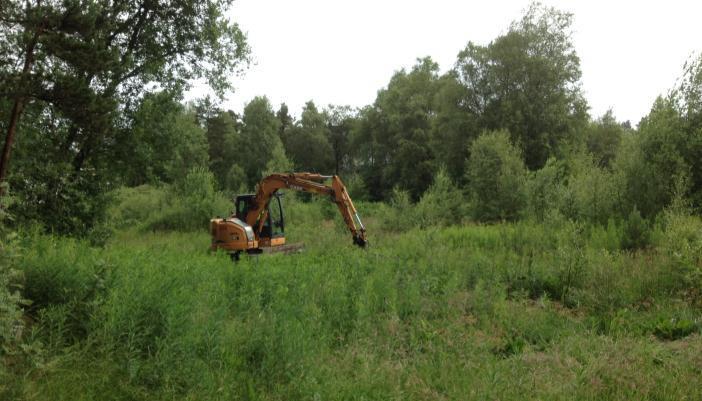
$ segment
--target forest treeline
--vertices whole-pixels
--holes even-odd
[[[321,107],[309,100],[296,119],[285,104],[275,108],[265,96],[253,98],[240,114],[221,108],[210,98],[185,103],[182,95],[188,79],[207,77],[214,88],[224,91],[229,85],[225,74],[247,63],[248,47],[241,32],[219,14],[169,14],[166,5],[142,16],[143,10],[109,20],[118,11],[97,7],[88,10],[54,9],[56,21],[18,10],[15,18],[26,17],[35,24],[11,22],[12,12],[3,9],[4,40],[0,42],[2,58],[16,61],[0,68],[1,79],[11,90],[0,95],[0,124],[6,133],[18,98],[23,102],[7,180],[13,200],[10,210],[17,224],[35,221],[56,233],[85,235],[102,219],[114,188],[147,184],[179,186],[193,169],[208,169],[214,177],[214,189],[227,194],[251,191],[264,174],[274,171],[310,171],[343,176],[356,199],[391,202],[396,205],[424,204],[427,211],[443,209],[445,218],[433,223],[512,220],[524,217],[547,218],[550,213],[606,225],[610,219],[653,218],[676,198],[697,209],[702,201],[702,59],[690,59],[672,91],[659,97],[635,129],[629,122],[616,121],[612,112],[592,117],[582,91],[580,61],[571,39],[573,15],[535,3],[501,35],[487,44],[469,42],[445,74],[430,57],[418,59],[414,67],[397,71],[371,104],[359,109],[336,105]],[[17,72],[34,42],[34,73]],[[190,33],[167,38],[154,30],[172,31],[174,24]],[[230,2],[210,1],[209,6],[216,10]],[[24,42],[25,53],[12,46]],[[142,21],[143,29],[127,22]],[[54,24],[60,35],[45,27]],[[112,36],[112,43],[99,41]]]

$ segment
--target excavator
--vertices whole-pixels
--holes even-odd
[[[259,254],[265,251],[286,250],[286,239],[284,235],[284,218],[280,190],[285,189],[305,192],[329,197],[337,206],[352,236],[354,244],[362,248],[367,245],[366,230],[342,180],[337,175],[327,176],[314,173],[274,173],[262,179],[257,186],[256,194],[238,195],[235,200],[235,210],[229,218],[215,218],[210,220],[210,232],[212,237],[211,250],[215,251],[219,249],[229,253],[233,261],[239,260],[241,253]]]

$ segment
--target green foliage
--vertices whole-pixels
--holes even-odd
[[[324,113],[320,113],[313,102],[310,101],[304,106],[299,124],[296,124],[290,131],[285,138],[285,149],[290,156],[296,168],[301,171],[305,171],[316,172],[326,174],[334,171],[334,152],[331,144],[329,140],[330,135],[330,131],[327,125],[327,117]]]
[[[585,132],[587,149],[593,156],[597,165],[601,167],[606,167],[610,166],[615,157],[623,135],[625,131],[624,127],[615,120],[612,110],[610,109],[602,116],[589,124]]]
[[[352,133],[357,125],[357,119],[355,113],[350,106],[335,106],[331,105],[323,111],[327,120],[328,132],[328,140],[332,149],[334,161],[334,173],[338,175],[352,170],[355,153],[355,149],[351,148]]]
[[[630,211],[635,205],[643,216],[650,217],[654,216],[660,212],[670,203],[677,184],[680,180],[686,180],[689,175],[689,165],[686,160],[686,143],[689,138],[683,129],[679,115],[668,100],[658,98],[649,115],[640,122],[638,135],[624,149],[615,165],[622,177],[622,186],[624,197],[629,206]]]
[[[15,351],[17,344],[21,338],[24,327],[24,323],[22,319],[22,312],[20,306],[24,303],[24,299],[21,295],[18,287],[22,277],[19,271],[11,264],[11,259],[14,255],[13,244],[4,238],[0,243],[0,249],[3,253],[0,259],[0,358]],[[0,367],[0,378],[4,375],[4,367]]]
[[[148,183],[171,182],[187,173],[193,166],[207,166],[207,139],[204,132],[196,123],[194,114],[178,102],[178,98],[171,93],[164,91],[145,96],[131,118],[132,121],[125,139],[121,143],[120,153],[121,165],[124,170],[120,174],[127,185],[136,186]]]
[[[282,103],[279,109],[276,113],[276,116],[280,122],[279,135],[284,144],[286,142],[286,138],[292,125],[293,125],[294,121],[293,117],[289,114],[288,106],[284,103]]]
[[[434,158],[430,146],[432,130],[433,103],[438,81],[438,65],[429,58],[419,59],[410,72],[402,70],[394,74],[386,89],[380,90],[373,105],[361,112],[360,121],[354,136],[354,142],[357,146],[359,156],[364,162],[361,168],[361,173],[370,190],[372,199],[388,199],[391,194],[389,190],[397,186],[409,192],[413,200],[418,200],[423,192],[429,187],[433,177]]]
[[[678,194],[672,205],[664,212],[662,220],[664,228],[659,244],[663,251],[670,259],[672,273],[679,288],[685,292],[685,296],[694,303],[702,306],[702,222],[699,217],[691,215],[689,207]]]
[[[265,96],[251,100],[241,117],[217,109],[207,99],[194,109],[179,104],[180,85],[187,78],[206,75],[219,90],[226,86],[225,75],[246,53],[243,35],[222,16],[229,1],[213,1],[194,7],[184,2],[169,8],[155,2],[134,10],[131,4],[105,15],[104,5],[88,4],[69,13],[67,3],[0,8],[0,41],[0,79],[16,91],[16,70],[31,32],[42,10],[46,28],[36,55],[39,65],[57,68],[35,70],[31,78],[53,89],[36,95],[36,85],[26,85],[33,101],[27,104],[12,179],[17,201],[11,209],[18,227],[40,221],[42,226],[13,235],[4,225],[6,199],[0,199],[0,398],[10,399],[174,399],[695,399],[702,384],[699,368],[702,294],[702,220],[694,214],[701,204],[702,61],[690,62],[678,89],[655,104],[636,132],[615,120],[611,112],[587,124],[586,106],[581,93],[579,60],[572,46],[571,15],[535,4],[508,31],[484,47],[469,42],[453,70],[440,77],[438,65],[425,57],[409,71],[397,71],[372,105],[355,114],[350,108],[331,106],[320,112],[310,101],[296,123],[283,103],[276,115]],[[290,242],[305,241],[303,254],[245,258],[233,268],[226,255],[208,254],[207,220],[228,213],[231,203],[220,193],[250,190],[264,174],[293,169],[342,173],[368,228],[371,246],[363,251],[353,248],[335,206],[326,199],[286,196],[286,235]],[[99,38],[111,37],[122,44],[139,24],[139,16],[147,16],[128,56]],[[47,351],[34,361],[26,353],[41,342]],[[160,83],[164,92],[144,94],[147,83]],[[12,98],[0,98],[0,117],[5,116]],[[124,183],[140,186],[109,191],[113,183]],[[488,225],[463,224],[468,215]],[[91,240],[68,239],[62,234],[81,234]],[[96,19],[101,14],[132,25]],[[13,22],[26,13],[24,26]],[[364,202],[389,198],[389,204]]]
[[[122,187],[115,191],[112,198],[113,200],[107,210],[107,220],[114,229],[126,229],[130,227],[137,227],[143,224],[151,218],[156,213],[163,208],[167,207],[169,200],[169,194],[166,188],[147,185],[129,188]]]
[[[241,160],[241,166],[246,174],[248,188],[253,188],[261,179],[267,165],[273,157],[273,152],[279,148],[280,140],[278,133],[280,124],[273,111],[267,97],[256,97],[246,105],[242,119],[243,125],[241,137],[243,148],[238,150]]]
[[[406,191],[402,190],[398,187],[394,187],[388,206],[389,210],[384,213],[386,230],[397,231],[405,231],[417,225],[417,221],[414,206],[411,201],[410,194]]]
[[[72,235],[82,237],[89,237],[95,228],[104,223],[105,210],[110,201],[110,183],[96,171],[87,168],[78,173],[69,165],[63,163],[57,164],[50,163],[41,164],[39,160],[32,160],[31,164],[27,164],[13,174],[10,180],[14,187],[17,200],[10,209],[18,225],[38,224],[45,227],[47,231],[63,235]]]
[[[551,157],[542,168],[536,171],[529,172],[526,185],[528,215],[538,221],[544,221],[550,212],[560,213],[561,208],[563,201],[567,196],[567,190],[565,185],[566,169],[564,164]]]
[[[566,192],[562,198],[562,212],[568,217],[587,222],[605,224],[611,218],[617,217],[620,210],[618,183],[613,173],[603,167],[599,167],[594,157],[586,154],[579,154],[574,157],[570,164],[568,183],[566,187]]]
[[[243,193],[247,192],[247,186],[248,180],[245,172],[242,167],[237,164],[232,164],[228,172],[224,183],[224,187],[227,188],[236,193]]]
[[[484,133],[472,144],[467,167],[467,178],[473,210],[474,218],[481,221],[511,220],[518,218],[525,204],[525,194],[526,172],[519,151],[510,141],[508,132],[503,131]]]
[[[644,248],[650,244],[650,229],[647,221],[642,218],[636,206],[630,213],[624,224],[622,243],[622,248],[631,250]]]
[[[671,100],[682,117],[682,123],[685,134],[685,146],[680,149],[690,167],[690,176],[691,180],[690,197],[695,207],[702,205],[702,163],[698,163],[702,158],[702,55],[698,54],[695,58],[686,63],[683,76],[679,81],[681,85],[671,93]]]
[[[124,171],[127,180],[135,184],[143,182],[134,170],[155,176],[185,173],[179,168],[201,162],[199,131],[187,118],[178,117],[173,121],[150,121],[149,116],[157,117],[155,110],[173,109],[172,98],[137,112],[144,123],[128,131],[130,114],[139,108],[141,95],[164,89],[171,93],[180,93],[189,81],[202,78],[221,96],[232,83],[230,77],[246,63],[249,50],[243,33],[226,15],[230,0],[186,1],[170,4],[155,2],[146,5],[134,2],[115,4],[103,2],[49,2],[4,0],[0,9],[0,81],[3,87],[0,102],[3,129],[8,127],[9,105],[19,99],[32,99],[24,107],[17,131],[18,154],[14,155],[10,181],[21,201],[15,209],[18,221],[39,221],[56,233],[88,235],[105,206],[104,195]],[[150,167],[149,158],[166,158],[168,162]],[[179,143],[178,149],[158,147],[164,141]],[[174,137],[158,131],[161,127],[177,133]],[[134,164],[130,166],[130,156],[135,156]]]
[[[279,141],[275,143],[275,144],[265,168],[263,176],[266,176],[273,173],[285,173],[293,171],[293,164],[287,157],[282,143]]]
[[[676,102],[678,107],[685,115],[688,124],[690,124],[690,128],[699,128],[702,123],[702,54],[698,54],[690,59],[684,66],[684,73],[679,86],[673,93],[673,98]]]
[[[241,150],[245,147],[239,132],[237,125],[236,117],[233,113],[220,111],[213,116],[206,118],[207,137],[209,161],[209,166],[218,181],[220,188],[233,189],[239,188],[230,186],[231,185],[241,185],[241,182],[231,182],[229,176],[232,169],[236,165],[242,163],[243,157]]]
[[[387,233],[370,217],[368,231],[375,234],[372,248],[362,252],[341,240],[348,234],[322,221],[321,202],[298,202],[289,198],[290,224],[309,246],[301,255],[245,258],[234,267],[225,255],[207,255],[207,233],[121,233],[104,249],[91,248],[87,243],[33,234],[25,238],[20,265],[29,276],[26,293],[37,299],[33,307],[33,339],[46,343],[45,364],[21,366],[6,376],[13,395],[34,392],[36,399],[71,399],[76,394],[99,394],[104,398],[153,399],[239,397],[246,394],[266,399],[305,398],[318,394],[326,399],[348,399],[362,391],[370,399],[400,397],[445,389],[448,398],[459,398],[473,390],[479,398],[521,399],[525,397],[585,399],[670,399],[694,395],[701,383],[696,364],[701,345],[698,310],[670,292],[666,277],[670,272],[666,255],[607,252],[594,246],[582,224],[563,222],[557,227],[524,222],[486,226],[429,227],[400,234]],[[622,393],[617,377],[641,384]],[[364,215],[382,216],[385,210],[359,206]],[[484,375],[466,376],[463,368],[468,364]]]
[[[439,79],[437,93],[434,99],[436,111],[436,116],[433,122],[431,145],[437,163],[445,166],[450,177],[456,182],[462,184],[465,178],[464,176],[466,160],[470,143],[478,136],[481,131],[479,124],[479,116],[465,100],[469,95],[469,90],[459,81],[458,74],[454,71],[450,71]]]
[[[624,248],[622,246],[624,234],[624,225],[620,219],[609,219],[606,225],[597,224],[589,226],[590,238],[590,242],[594,247],[604,249],[610,252],[615,252]]]
[[[216,184],[214,176],[208,169],[197,167],[189,171],[187,175],[174,183],[174,184],[166,194],[166,200],[165,204],[158,202],[161,209],[155,212],[151,211],[150,216],[144,223],[143,227],[153,230],[202,230],[206,229],[211,218],[229,214],[227,209],[231,207],[230,203],[223,198],[222,194],[216,191]],[[152,205],[156,199],[151,199]]]
[[[370,196],[369,191],[361,176],[357,174],[355,174],[343,180],[350,196],[354,202],[365,201],[369,200]]]
[[[416,207],[415,213],[417,220],[416,224],[420,227],[441,226],[445,226],[461,224],[467,213],[466,200],[461,192],[450,179],[446,170],[442,168],[438,172],[435,177],[434,182],[422,196]]]
[[[702,323],[685,319],[670,319],[668,320],[663,320],[655,327],[654,334],[657,337],[664,340],[678,340],[696,332],[702,331]]]
[[[30,240],[24,246],[31,246],[22,259],[22,272],[24,277],[23,296],[32,301],[28,312],[33,318],[42,321],[42,329],[52,334],[43,338],[51,346],[66,346],[85,338],[90,329],[90,321],[97,305],[97,297],[105,289],[109,279],[110,265],[101,257],[98,249],[90,247],[88,242],[46,236],[31,232],[24,235]]]
[[[3,184],[0,196],[0,362],[8,355],[15,353],[24,328],[21,306],[26,303],[19,290],[22,277],[15,264],[17,257],[17,246],[14,234],[5,229],[5,222],[9,217],[6,212],[6,208],[11,203],[11,199],[7,194],[7,186]],[[0,380],[6,380],[7,371],[4,363],[0,363]]]
[[[580,62],[572,42],[572,15],[533,2],[523,17],[512,23],[507,33],[500,36],[486,46],[477,45],[471,42],[459,55],[455,71],[466,90],[463,103],[472,105],[473,111],[479,115],[480,128],[490,130],[507,130],[521,149],[527,166],[533,170],[541,167],[550,156],[556,155],[556,151],[564,142],[568,142],[587,121],[586,104],[580,89]]]

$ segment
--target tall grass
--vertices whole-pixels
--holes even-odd
[[[695,301],[699,220],[687,215],[684,226],[671,215],[651,248],[637,251],[619,250],[609,231],[559,219],[540,224],[525,221],[509,224],[415,228],[399,235],[382,230],[384,206],[359,204],[371,235],[371,248],[357,250],[328,202],[304,202],[288,197],[288,230],[291,241],[304,240],[307,250],[294,256],[268,255],[234,264],[224,255],[207,253],[209,239],[205,232],[120,232],[103,248],[92,248],[90,243],[27,232],[22,237],[20,263],[25,279],[23,294],[34,302],[27,310],[33,328],[24,341],[44,344],[36,363],[24,365],[1,390],[4,398],[33,400],[150,399],[670,399],[695,398],[702,383],[699,373],[700,309]],[[680,238],[687,238],[689,245],[680,246]]]

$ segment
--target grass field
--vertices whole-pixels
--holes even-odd
[[[209,255],[207,232],[150,232],[135,228],[121,228],[104,248],[93,248],[86,242],[28,233],[22,236],[20,266],[25,277],[25,297],[32,300],[22,356],[8,360],[0,393],[6,400],[283,400],[298,399],[321,400],[486,400],[556,399],[571,400],[702,400],[702,317],[700,306],[700,223],[695,217],[652,232],[651,247],[637,251],[620,250],[619,232],[613,228],[586,227],[565,221],[425,228],[399,233],[388,230],[382,216],[388,210],[362,205],[358,209],[371,209],[367,223],[372,247],[366,250],[355,249],[337,218],[326,208],[314,203],[293,207],[289,214],[289,238],[307,243],[304,253],[245,258],[235,266],[225,254]]]

